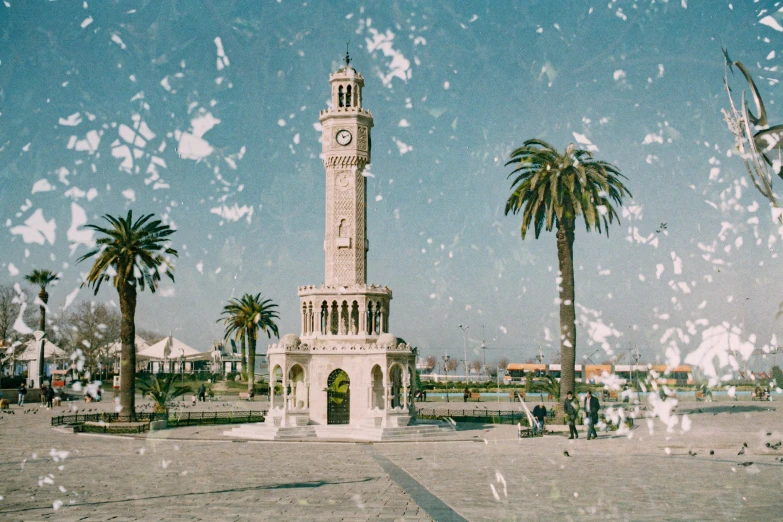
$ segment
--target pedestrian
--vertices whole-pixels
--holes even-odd
[[[24,403],[25,397],[27,393],[27,389],[24,383],[22,383],[18,388],[18,405],[20,406],[24,406]]]
[[[198,400],[202,402],[205,402],[206,390],[206,386],[202,383],[198,390],[197,394],[198,396]]]
[[[598,412],[600,408],[600,404],[597,398],[592,395],[591,391],[587,391],[584,403],[586,417],[586,421],[588,425],[587,436],[587,440],[589,440],[597,438],[597,433],[594,426],[598,423],[599,417]]]
[[[573,393],[569,391],[564,404],[564,411],[566,415],[566,420],[568,424],[570,432],[569,439],[578,439],[578,433],[575,427],[576,417],[579,411],[579,402],[574,398]]]
[[[534,419],[533,434],[535,437],[539,432],[542,436],[544,430],[547,411],[543,403],[538,404],[540,405],[535,406],[532,412],[532,415]]]
[[[465,403],[467,402],[470,395],[470,391],[469,390],[466,386],[463,392],[463,398]]]
[[[54,390],[52,386],[48,386],[46,389],[46,401],[47,409],[51,409],[53,406],[53,401],[55,394]]]
[[[40,391],[40,401],[42,406],[46,404],[46,394],[47,386],[44,382],[41,386]]]

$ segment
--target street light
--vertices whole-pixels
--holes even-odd
[[[450,359],[450,356],[446,353],[442,358],[444,362],[443,366],[445,375],[446,377],[446,401],[449,402],[449,398],[448,389],[449,391],[448,371],[447,366]]]
[[[467,387],[468,379],[467,357],[466,344],[466,330],[470,327],[461,325],[463,324],[458,324],[459,328],[463,331],[464,351],[464,357],[463,361],[465,373],[465,383]]]

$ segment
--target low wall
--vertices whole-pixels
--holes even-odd
[[[18,389],[2,389],[2,398],[9,401],[9,403],[13,404],[17,404],[18,400]],[[40,402],[40,393],[41,393],[39,389],[28,389],[27,393],[25,397],[25,403]]]

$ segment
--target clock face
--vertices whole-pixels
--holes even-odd
[[[347,130],[343,129],[338,131],[335,137],[337,143],[343,146],[347,145],[351,142],[352,138],[351,133]]]

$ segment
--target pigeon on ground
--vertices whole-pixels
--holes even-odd
[[[712,450],[710,450],[709,454],[712,455],[714,455],[714,451]]]
[[[744,462],[739,464],[740,466],[747,467],[753,465],[753,462]]]
[[[688,454],[691,456],[695,456],[698,454],[694,452],[690,450],[689,449]]]
[[[568,451],[564,451],[563,454],[564,456],[569,457],[571,456],[569,454]]]
[[[748,446],[746,442],[744,442],[743,445],[743,447],[747,448]]]
[[[780,441],[776,443],[769,446],[773,449],[775,450],[779,449],[783,443],[783,441]]]
[[[738,455],[744,455],[745,453],[745,448],[743,447],[738,453]]]

